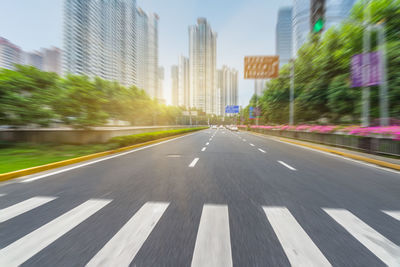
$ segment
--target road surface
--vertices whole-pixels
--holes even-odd
[[[109,157],[82,163],[0,184],[0,266],[242,266],[400,266],[400,173],[243,132],[233,132],[223,129],[209,129],[148,147],[137,149]]]

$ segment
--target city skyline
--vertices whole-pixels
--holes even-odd
[[[159,58],[159,64],[165,68],[164,92],[169,104],[171,101],[171,88],[170,67],[176,63],[176,58],[182,54],[188,55],[187,38],[187,28],[198,17],[206,17],[213,26],[214,30],[219,33],[219,50],[217,54],[217,69],[224,64],[239,70],[239,104],[246,105],[254,92],[254,80],[243,80],[243,56],[251,54],[274,54],[275,48],[274,40],[277,11],[279,7],[290,5],[293,0],[281,0],[278,6],[272,3],[261,3],[257,0],[243,1],[224,1],[172,0],[167,2],[158,0],[138,0],[136,4],[147,11],[156,12],[160,17],[159,41],[160,45]],[[19,45],[25,50],[34,50],[40,47],[57,46],[62,48],[62,10],[63,0],[41,0],[39,5],[28,0],[22,0],[15,3],[6,3],[2,4],[5,15],[0,18],[0,35]],[[27,24],[12,15],[18,12],[32,23]],[[41,30],[46,27],[46,31]],[[254,40],[250,42],[245,40]]]

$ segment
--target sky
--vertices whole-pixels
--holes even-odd
[[[246,106],[254,91],[254,80],[243,80],[243,63],[245,55],[275,55],[275,31],[278,8],[292,5],[292,0],[137,0],[137,5],[147,12],[155,12],[160,16],[159,27],[159,65],[165,68],[164,95],[169,104],[171,100],[171,85],[170,70],[171,66],[177,64],[179,55],[188,56],[188,26],[196,24],[197,17],[205,17],[209,22],[213,30],[218,33],[217,44],[217,69],[224,65],[239,70],[239,104]],[[0,36],[4,37],[27,51],[37,50],[43,47],[56,46],[62,48],[63,0],[3,0],[0,4]]]

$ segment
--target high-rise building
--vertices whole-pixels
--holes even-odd
[[[314,25],[312,25],[311,11],[312,7],[315,7],[317,2],[323,3],[325,7],[324,8],[325,13],[324,15],[325,19],[325,23],[324,28],[325,31],[331,27],[339,24],[348,17],[351,9],[357,0],[294,0],[292,25],[293,29],[293,54],[296,54],[298,50],[307,40],[309,33],[311,32]]]
[[[50,72],[54,72],[60,75],[62,74],[61,69],[61,57],[62,53],[60,49],[56,47],[53,47],[49,49],[42,49],[43,61],[43,70],[46,71]]]
[[[222,68],[217,71],[217,93],[216,101],[218,108],[216,115],[225,115],[225,110],[226,106],[233,105],[238,105],[238,71],[230,68],[224,65]]]
[[[254,94],[257,96],[262,96],[262,95],[266,88],[266,84],[267,80],[258,79],[260,80],[255,80],[254,89]]]
[[[311,0],[293,0],[293,16],[292,21],[293,37],[293,55],[295,55],[300,47],[307,41],[308,36],[310,32],[310,18]]]
[[[210,25],[205,18],[198,18],[197,25],[189,26],[189,58],[190,80],[190,107],[194,107],[200,109],[208,114],[214,114],[217,112],[216,89],[216,46],[217,34],[212,30]]]
[[[328,29],[333,26],[337,26],[339,24],[344,20],[349,17],[352,8],[356,2],[358,0],[326,0],[325,13],[325,18],[326,20],[325,25],[325,29]]]
[[[189,60],[187,57],[181,56],[179,57],[178,74],[178,105],[181,106],[188,108],[190,107],[190,81],[189,64]]]
[[[284,8],[280,8],[278,12],[278,18],[276,28],[276,53],[279,57],[280,63],[280,67],[281,67],[289,62],[292,56],[292,7],[286,7]]]
[[[21,64],[23,51],[16,45],[7,40],[7,39],[0,37],[0,68],[13,69],[14,69],[14,64]]]
[[[163,85],[165,77],[164,70],[164,68],[163,67],[159,67],[158,70],[158,83],[156,91],[156,97],[159,101],[164,102],[165,102],[164,96]]]
[[[110,1],[88,0],[65,0],[64,9],[64,50],[63,69],[64,73],[83,74],[91,76],[98,76],[104,79],[118,81],[124,85],[128,86],[136,84],[136,0],[114,0]]]
[[[176,106],[180,106],[179,103],[179,68],[177,65],[173,65],[172,67],[171,65],[171,87],[172,101],[172,105]]]
[[[34,51],[32,52],[26,52],[25,55],[24,65],[28,65],[33,66],[40,70],[44,70],[44,57],[42,53],[38,51]]]
[[[137,12],[137,49],[136,53],[137,63],[137,85],[139,88],[144,89],[149,96],[157,99],[159,92],[158,56],[158,22],[159,18],[157,14],[148,14],[138,7]]]

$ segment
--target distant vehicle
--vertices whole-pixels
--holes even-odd
[[[232,131],[238,131],[238,127],[236,126],[231,126],[230,129]]]
[[[217,126],[216,125],[212,125],[211,129],[212,128],[213,129],[217,129]]]
[[[219,128],[222,129],[225,127],[222,125],[220,125]]]

